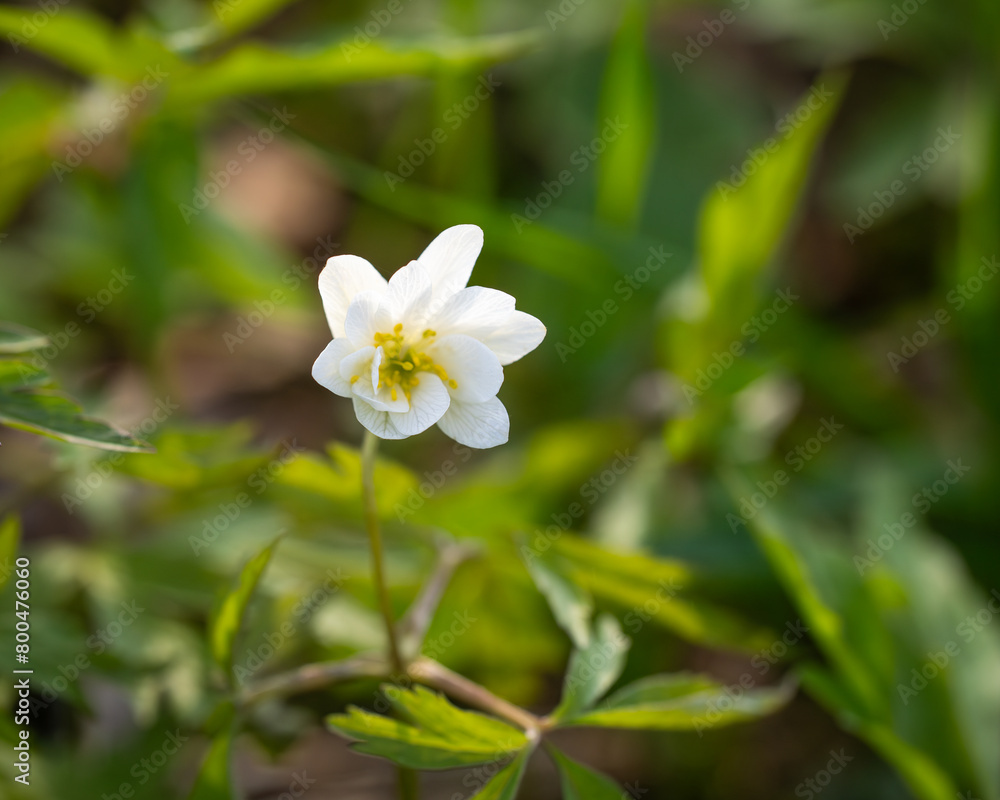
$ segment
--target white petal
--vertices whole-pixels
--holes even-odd
[[[405,412],[411,407],[404,393],[397,390],[397,396],[393,400],[391,388],[385,385],[380,385],[379,370],[384,354],[383,347],[377,347],[374,352],[368,373],[353,384],[352,388],[355,395],[363,399],[376,410],[383,411]]]
[[[393,321],[404,323],[404,332],[410,335],[414,334],[414,328],[419,327],[425,320],[430,307],[432,292],[431,279],[421,265],[414,261],[399,269],[390,279],[387,300],[388,305]]]
[[[313,364],[312,375],[316,381],[334,393],[343,397],[350,397],[352,393],[349,379],[345,380],[340,374],[340,367],[345,357],[349,357],[356,350],[353,344],[348,338],[338,338],[330,342]]]
[[[427,272],[433,284],[435,303],[440,303],[467,285],[476,260],[481,252],[484,238],[483,232],[477,225],[464,224],[448,228],[438,235],[421,254],[418,261]]]
[[[385,291],[387,282],[369,262],[362,258],[352,255],[339,255],[329,259],[319,276],[318,284],[327,320],[334,338],[344,337],[345,333],[345,321],[349,305],[358,293],[364,291]]]
[[[406,413],[389,412],[389,418],[394,428],[403,436],[411,436],[422,432],[439,421],[449,408],[450,397],[441,379],[431,373],[419,373],[419,384],[411,390],[410,407]]]
[[[505,323],[515,309],[515,299],[510,295],[498,290],[476,286],[465,288],[450,296],[428,320],[428,326],[441,335],[452,333],[464,333],[478,338],[492,329]]]
[[[513,297],[497,290],[481,287],[469,287],[460,291],[447,300],[439,311],[428,320],[427,325],[441,335],[460,333],[470,336],[486,344],[497,356],[502,365],[513,363],[541,344],[546,332],[545,326],[536,318],[523,312],[515,310]]]
[[[389,310],[386,306],[387,300],[385,296],[375,292],[365,291],[356,295],[348,308],[344,324],[346,336],[359,347],[371,345],[377,332],[386,332],[387,324],[391,330]]]
[[[340,363],[340,377],[349,383],[354,376],[362,378],[369,373],[371,361],[375,354],[375,349],[371,344],[345,356]]]
[[[546,328],[538,319],[524,312],[514,311],[504,324],[490,331],[487,335],[480,338],[496,355],[502,365],[513,363],[536,348],[546,336]]]
[[[464,402],[483,402],[496,395],[503,382],[503,370],[496,356],[486,345],[469,336],[457,334],[438,338],[425,352],[439,365],[443,367],[449,378],[456,382],[457,388],[449,388],[449,392],[454,399]]]
[[[357,418],[365,428],[382,439],[401,439],[407,437],[396,429],[391,420],[389,412],[376,410],[367,402],[356,395],[353,399],[354,408]]]
[[[482,403],[465,403],[453,400],[448,410],[438,422],[438,426],[444,433],[458,442],[469,447],[483,449],[493,447],[504,443],[508,440],[509,430],[509,418],[505,408],[498,398],[494,397]]]

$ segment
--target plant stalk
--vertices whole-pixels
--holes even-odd
[[[382,540],[375,492],[374,475],[376,457],[379,439],[367,429],[363,441],[361,458],[362,476],[362,491],[365,521],[372,554],[373,581],[386,630],[390,662],[394,672],[402,677],[405,673],[405,665],[401,657],[395,627],[393,621],[391,604],[385,580]]]

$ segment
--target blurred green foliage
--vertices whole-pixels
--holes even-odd
[[[610,797],[614,782],[680,798],[811,796],[832,749],[854,759],[822,789],[824,797],[1000,798],[1000,645],[991,604],[1000,584],[995,526],[1000,387],[995,356],[1000,323],[997,49],[1000,9],[988,0],[952,4],[763,0],[710,3],[353,2],[329,5],[281,0],[153,2],[0,6],[3,72],[0,76],[0,318],[18,325],[0,329],[0,423],[143,452],[106,452],[3,429],[0,465],[0,582],[11,599],[14,551],[31,558],[31,660],[36,711],[31,798],[98,796],[129,786],[137,797],[227,797],[235,762],[241,787],[270,797],[261,764],[281,763],[280,795],[329,714],[377,705],[377,681],[362,680],[263,702],[237,720],[226,682],[242,690],[299,666],[383,649],[361,520],[359,428],[348,405],[311,383],[309,366],[328,339],[314,280],[329,254],[359,253],[387,274],[416,256],[435,232],[462,221],[482,225],[487,241],[472,282],[508,291],[550,331],[540,349],[508,370],[501,397],[512,412],[512,443],[475,454],[434,433],[388,446],[376,474],[394,609],[400,617],[426,582],[442,540],[476,540],[482,552],[457,568],[428,632],[423,652],[513,702],[582,722],[602,716],[672,731],[638,736],[594,729],[555,739],[553,774],[522,752],[478,796],[512,797],[522,784],[536,797]],[[631,639],[629,654],[599,674],[579,709],[560,701],[560,681],[615,625]],[[52,399],[63,421],[17,413],[26,393],[51,397],[54,378],[92,414],[130,432],[93,423],[74,402]],[[775,710],[769,719],[699,735],[671,732],[727,705],[735,716]],[[372,764],[323,733],[331,786]],[[463,711],[421,693],[408,710],[419,728]],[[174,729],[191,738],[163,768],[142,772]],[[0,642],[14,642],[15,617],[0,613]],[[470,787],[431,782],[430,797]],[[969,468],[953,483],[942,476],[956,461]],[[9,682],[0,689],[5,708],[17,700]],[[0,738],[17,736],[5,713]]]

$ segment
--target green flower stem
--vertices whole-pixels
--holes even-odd
[[[372,553],[373,580],[386,630],[390,662],[394,674],[402,678],[405,674],[405,665],[401,656],[385,577],[382,541],[375,490],[374,475],[379,438],[366,429],[362,447],[362,490],[365,521]],[[418,776],[413,770],[397,767],[397,774],[399,791],[402,800],[417,800],[419,796]]]
[[[391,605],[385,579],[384,571],[383,550],[374,480],[374,472],[379,438],[366,429],[362,450],[361,458],[362,476],[362,489],[365,521],[372,553],[373,565],[373,581],[386,630],[390,661],[393,671],[400,676],[405,675],[405,665],[401,657],[395,627],[393,622]]]
[[[455,699],[514,724],[531,734],[539,734],[553,725],[550,719],[540,717],[495,695],[484,687],[452,671],[433,659],[421,656],[414,659],[407,668],[405,678],[438,690]],[[249,704],[266,697],[285,696],[361,677],[394,677],[389,675],[389,665],[381,655],[358,656],[345,660],[305,665],[289,672],[277,675],[252,684],[244,695],[244,702]]]

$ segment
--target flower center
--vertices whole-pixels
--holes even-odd
[[[395,325],[392,333],[376,333],[374,337],[374,346],[383,348],[383,358],[379,368],[379,384],[374,387],[376,391],[383,386],[389,387],[392,400],[397,400],[400,390],[409,402],[413,388],[419,384],[419,373],[428,372],[436,375],[447,385],[454,389],[459,385],[448,376],[446,371],[420,348],[430,344],[437,335],[435,331],[426,329],[417,344],[406,343],[403,333],[403,324]],[[352,383],[360,377],[353,376]]]

